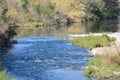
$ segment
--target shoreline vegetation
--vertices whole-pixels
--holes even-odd
[[[3,48],[10,45],[12,43],[16,43],[16,41],[11,41],[11,40],[16,34],[15,30],[18,26],[18,25],[22,26],[33,27],[39,27],[49,25],[56,25],[60,26],[63,25],[67,25],[71,23],[78,22],[85,22],[90,20],[92,21],[106,19],[113,19],[118,17],[119,13],[119,6],[118,0],[64,0],[64,4],[62,0],[30,0],[32,1],[26,0],[1,0],[0,2],[0,25],[1,23],[2,21],[3,23],[12,22],[16,23],[16,24],[11,26],[12,25],[7,25],[7,27],[3,25],[1,25],[0,26],[4,28],[0,28],[0,48]],[[87,47],[90,49],[94,48],[95,45],[95,47],[102,46],[109,46],[109,40],[107,40],[106,41],[107,37],[104,37],[106,42],[106,43],[94,45],[93,47]],[[5,71],[1,72],[1,73],[5,74]],[[102,41],[98,42],[96,43],[102,43],[100,42]],[[94,72],[90,73],[93,74],[93,73]],[[76,44],[78,43],[73,43]]]
[[[119,4],[118,0],[83,0],[65,0],[64,2],[59,0],[30,0],[32,1],[26,0],[21,0],[17,1],[13,0],[5,0],[0,1],[0,21],[11,21],[19,24],[23,26],[42,26],[57,25],[61,26],[62,25],[67,25],[76,22],[81,22],[92,21],[108,19],[114,19],[118,18],[119,12]]]
[[[3,67],[1,63],[2,63],[2,55],[0,55],[0,80],[17,80],[14,78],[9,77],[6,71]],[[0,54],[2,54],[1,51]]]
[[[90,50],[94,48],[101,47],[108,47],[112,44],[111,43],[115,41],[115,38],[110,38],[105,34],[103,34],[99,36],[90,35],[82,37],[77,37],[72,40],[72,44],[76,46],[78,46],[89,49]]]
[[[7,74],[6,70],[2,70],[1,72],[0,70],[0,80],[17,80],[14,78],[10,78]]]
[[[2,51],[0,51],[0,80],[17,80],[14,78],[9,77],[6,71],[2,65],[2,61],[3,57],[2,55]]]
[[[103,34],[97,33],[99,34],[95,33],[97,34],[80,35],[76,36],[77,35],[72,35],[70,36],[74,39],[72,41],[73,45],[80,46],[81,46],[90,50],[91,50],[91,54],[93,55],[95,56],[89,61],[88,65],[85,70],[85,75],[88,77],[95,77],[101,79],[109,80],[116,79],[114,80],[119,80],[120,76],[120,53],[119,49],[120,45],[119,46],[120,42],[119,42],[120,40],[119,35],[120,35],[119,33]],[[101,49],[101,51],[99,50],[95,50],[97,51],[93,54],[92,51],[92,50],[96,49],[96,47]],[[105,49],[106,47],[111,48],[109,49]],[[112,46],[116,46],[115,47],[110,47]],[[114,49],[114,48],[115,48],[115,52]],[[112,48],[112,53],[111,51]],[[102,53],[103,52],[105,53]]]
[[[7,23],[9,24],[5,23],[4,26],[0,27],[0,49],[3,49],[10,46],[12,43],[17,43],[17,41],[13,40],[13,37],[18,34],[14,31],[19,27],[19,26],[14,23]]]
[[[10,23],[6,24],[5,22],[4,26],[1,26],[0,29],[0,80],[17,80],[14,78],[10,78],[7,74],[7,72],[2,65],[2,61],[3,57],[2,50],[7,48],[11,46],[11,44],[13,44],[14,42],[14,44],[18,42],[15,40],[13,40],[13,37],[18,33],[15,32],[16,28],[20,27],[19,26],[13,23]]]

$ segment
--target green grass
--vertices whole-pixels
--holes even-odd
[[[93,36],[93,35],[82,37],[78,37],[73,39],[72,44],[76,46],[79,46],[90,49],[98,47],[101,47],[110,46],[111,42],[115,41],[115,39],[114,38],[110,38],[106,35],[104,34],[100,36]]]
[[[85,71],[85,75],[89,77],[93,77],[102,78],[107,77],[115,74],[113,73],[116,72],[120,72],[120,55],[114,55],[114,56],[109,54],[108,52],[108,54],[100,55],[95,55],[90,61],[86,70]],[[113,42],[114,44],[115,38],[110,38],[106,35],[104,34],[100,36],[93,36],[93,35],[82,37],[74,38],[72,42],[73,44],[74,45],[79,46],[90,49],[98,47],[101,47],[110,46]]]
[[[15,78],[11,78],[6,74],[6,70],[2,70],[0,73],[0,80],[17,80]]]
[[[94,59],[91,59],[86,70],[85,71],[85,75],[89,77],[105,78],[104,77],[115,75],[114,74],[114,72],[120,72],[120,56],[116,55],[117,56],[112,56],[107,54],[105,55],[96,55],[92,58]]]

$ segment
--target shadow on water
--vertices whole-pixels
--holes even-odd
[[[94,32],[92,33],[96,32],[94,33],[101,32],[117,32],[119,27],[119,23],[118,20],[105,20],[101,21],[89,22],[87,25],[87,27],[89,27],[87,32]]]

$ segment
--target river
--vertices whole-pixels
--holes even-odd
[[[117,21],[104,21],[104,27],[102,22],[94,22],[91,26],[91,22],[87,23],[79,24],[75,24],[65,27],[61,27],[51,26],[42,28],[42,27],[36,28],[38,29],[32,28],[27,28],[23,27],[17,30],[18,32],[18,34],[15,39],[18,41],[18,44],[16,44],[12,45],[12,48],[8,49],[7,53],[4,56],[3,62],[2,62],[4,67],[7,69],[7,73],[12,77],[14,77],[18,80],[94,80],[96,79],[91,79],[84,76],[84,70],[83,68],[87,66],[88,62],[91,58],[89,52],[88,54],[88,50],[80,47],[73,46],[69,40],[67,39],[69,34],[78,34],[93,32],[114,32],[118,31],[119,25]],[[94,26],[99,26],[97,27]]]

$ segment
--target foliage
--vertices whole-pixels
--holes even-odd
[[[68,19],[72,21],[70,22],[82,22],[80,21],[84,19],[87,20],[94,20],[103,18],[104,19],[109,18],[113,18],[118,16],[118,10],[119,12],[117,0],[64,0],[64,2],[61,0],[1,0],[0,3],[0,18],[3,19],[10,21],[19,22],[25,22],[26,20],[41,22],[48,22],[49,24],[49,21],[54,21],[58,18],[61,18],[57,16],[57,12],[59,12],[64,19],[68,20]],[[55,14],[54,16],[52,15]],[[67,17],[64,17],[65,16]]]
[[[14,78],[10,78],[8,75],[7,77],[6,70],[2,70],[0,73],[0,80],[17,80]]]
[[[101,0],[105,3],[104,4],[103,6],[97,6],[96,4],[95,8],[94,6],[91,12],[97,16],[101,19],[103,19],[116,18],[118,15],[118,10],[119,12],[118,6],[118,2],[117,1],[119,0]]]
[[[0,18],[4,20],[2,21],[6,21],[7,19],[6,18],[6,14],[8,10],[8,8],[5,2],[3,1],[1,1],[0,4]]]
[[[118,5],[118,0],[102,0],[105,2],[105,6],[103,8],[103,14],[104,18],[113,18],[118,16],[118,10],[119,12]]]
[[[50,3],[46,6],[41,6],[38,4],[34,6],[34,9],[37,13],[48,14],[52,13],[55,9],[55,4],[51,3]]]
[[[90,49],[97,47],[99,47],[110,46],[110,42],[114,41],[110,39],[112,38],[110,38],[106,35],[102,34],[104,35],[99,36],[95,36],[91,35],[90,36],[80,37],[74,38],[72,42],[73,44],[74,45],[79,46]]]
[[[31,14],[26,14],[25,16],[25,20],[28,21],[30,21],[32,18]]]
[[[54,0],[55,5],[56,3],[56,7],[55,11],[56,11],[63,15],[66,15],[71,21],[76,22],[80,22],[82,18],[83,19],[86,15],[86,5],[85,5],[78,0],[64,0],[64,4],[62,0]],[[62,6],[62,7],[61,8],[61,6]]]
[[[28,2],[27,0],[22,0],[22,6],[25,10],[27,8]]]
[[[34,6],[34,10],[38,12],[36,13],[40,13],[41,11],[41,9],[40,4],[39,6],[38,4]]]
[[[100,18],[103,17],[102,12],[102,10],[98,7],[94,8],[93,8],[91,12],[96,15],[96,16]]]
[[[118,15],[119,10],[118,5],[118,0],[83,0],[85,1],[81,0],[80,1],[86,5],[87,13],[89,15],[91,13],[98,17],[100,19],[107,19],[116,18]]]
[[[118,55],[116,55],[112,56],[108,54],[104,55],[95,55],[91,61],[90,61],[86,70],[85,71],[85,75],[89,77],[93,77],[102,78],[112,75],[114,75],[114,72],[119,72],[120,70],[120,60],[119,62],[120,56]]]
[[[80,22],[80,19],[82,19],[86,16],[86,12],[84,11],[86,11],[85,7],[87,7],[78,0],[74,0],[73,3],[70,4],[70,11],[68,12],[68,16],[76,22]]]

